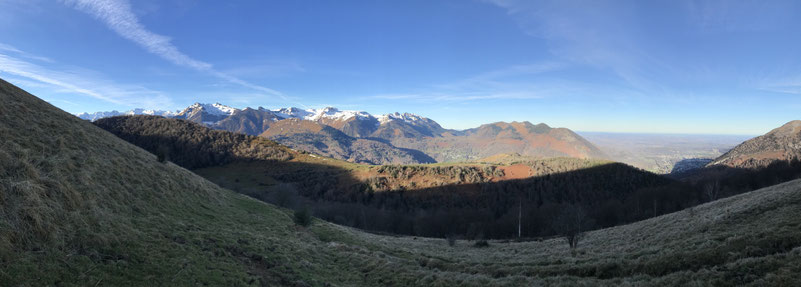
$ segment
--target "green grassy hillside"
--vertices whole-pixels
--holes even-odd
[[[294,226],[289,212],[219,187],[171,163],[159,163],[155,156],[60,110],[0,80],[0,241],[0,285],[113,286],[139,285],[160,286],[209,285],[332,286],[573,285],[758,285],[799,285],[801,276],[801,181],[790,182],[629,225],[590,232],[572,255],[563,239],[516,243],[490,242],[487,248],[473,248],[472,242],[458,241],[452,248],[442,239],[378,236],[319,221],[306,228]]]

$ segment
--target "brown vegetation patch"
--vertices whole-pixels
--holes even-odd
[[[495,182],[503,180],[522,179],[527,178],[533,176],[532,170],[529,166],[522,164],[516,164],[508,166],[503,166],[497,167],[502,170],[505,176],[493,178]]]

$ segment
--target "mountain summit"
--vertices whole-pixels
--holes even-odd
[[[708,166],[719,165],[740,168],[758,168],[767,166],[776,161],[787,161],[795,159],[801,159],[801,121],[795,120],[787,123],[778,128],[772,130],[764,135],[746,141],[721,156],[708,164]]]

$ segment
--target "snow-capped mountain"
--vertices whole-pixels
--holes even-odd
[[[355,117],[356,118],[375,118],[370,114],[363,111],[342,110],[332,107],[328,107],[321,109],[306,109],[304,110],[295,107],[283,108],[271,111],[283,119],[291,118],[304,119],[304,120],[317,121],[326,119],[329,120],[338,120],[345,121]]]
[[[378,121],[382,124],[395,120],[399,120],[404,121],[408,123],[418,123],[426,119],[418,115],[409,113],[405,113],[401,114],[402,113],[394,112],[396,113],[387,114],[383,115],[378,118]]]
[[[173,117],[178,114],[178,111],[149,110],[138,108],[122,112],[120,112],[115,110],[111,111],[102,112],[88,113],[84,112],[76,115],[80,118],[86,120],[94,121],[98,119],[109,117],[117,116],[130,115],[154,115],[168,117]]]
[[[393,151],[399,154],[411,151],[420,162],[465,160],[473,160],[501,153],[518,153],[522,155],[546,157],[555,156],[584,157],[601,157],[602,153],[593,145],[569,130],[528,123],[508,123],[500,122],[462,131],[445,129],[432,119],[409,113],[394,113],[375,116],[363,111],[342,110],[332,107],[317,109],[302,109],[294,107],[276,109],[254,108],[239,109],[217,103],[213,104],[196,103],[178,112],[171,112],[136,109],[126,112],[102,112],[90,114],[84,113],[77,116],[94,121],[104,117],[123,115],[157,115],[188,120],[211,128],[267,137],[289,146],[315,148],[314,152],[341,159],[365,158],[362,162],[390,164],[395,161],[366,155],[387,154],[390,149],[399,148],[406,151]]]
[[[306,111],[314,114],[304,119],[315,121],[326,119],[331,120],[337,120],[344,121],[349,120],[353,118],[362,119],[368,119],[375,118],[370,114],[363,111],[354,111],[348,110],[342,111],[332,107],[328,107],[321,109],[310,109]]]
[[[431,120],[411,113],[399,113],[387,114],[376,117],[366,111],[342,110],[332,107],[327,107],[320,109],[302,109],[294,107],[283,108],[271,110],[260,107],[257,109],[250,109],[258,112],[271,114],[263,118],[272,118],[276,120],[293,118],[318,122],[329,124],[337,122],[346,122],[354,119],[361,120],[378,121],[374,124],[379,125],[394,120],[399,120],[414,124]],[[212,104],[200,103],[196,103],[180,111],[171,111],[136,109],[124,112],[114,111],[76,114],[80,118],[93,121],[101,118],[125,115],[155,115],[167,117],[172,117],[190,120],[208,125],[212,125],[243,110],[217,103]]]
[[[304,119],[307,117],[314,115],[314,112],[308,111],[293,107],[289,107],[291,108],[283,108],[271,111],[276,114],[278,116],[283,119],[292,118],[297,118]]]
[[[191,117],[196,115],[200,113],[206,113],[210,115],[221,116],[232,115],[238,109],[223,105],[219,103],[209,104],[196,103],[182,110],[177,116],[187,117]]]
[[[174,116],[176,118],[184,119],[211,126],[224,119],[234,114],[238,109],[223,105],[218,103],[212,104],[207,104],[195,103]]]

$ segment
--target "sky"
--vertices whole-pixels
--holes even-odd
[[[139,109],[179,110],[196,102],[217,102],[239,108],[260,106],[273,109],[282,107],[317,108],[331,106],[346,110],[363,110],[376,115],[394,112],[410,112],[431,118],[446,128],[463,129],[499,121],[527,121],[582,131],[731,134],[760,135],[801,115],[801,1],[693,1],[681,0],[647,1],[415,0],[393,1],[321,1],[61,0],[0,0],[0,77],[70,113]]]

